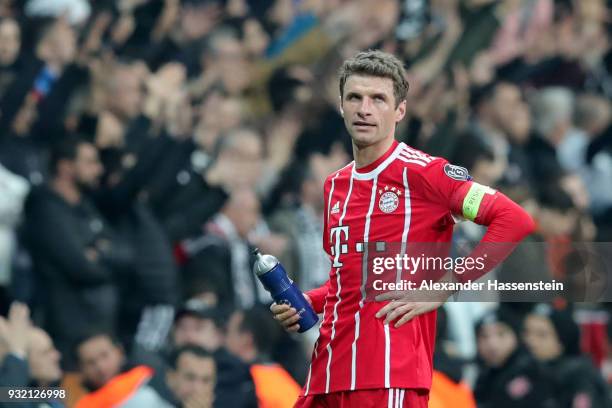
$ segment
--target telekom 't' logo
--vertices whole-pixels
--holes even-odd
[[[339,226],[331,228],[330,234],[330,238],[332,245],[331,252],[334,257],[334,261],[331,267],[337,268],[342,267],[343,263],[339,261],[340,255],[348,253],[348,244],[344,243],[348,241],[349,230],[349,226]]]

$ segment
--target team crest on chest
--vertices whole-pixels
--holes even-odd
[[[392,213],[398,208],[400,200],[400,196],[402,196],[402,192],[400,188],[394,187],[385,186],[383,189],[379,189],[378,192],[380,197],[379,200],[379,208],[382,212],[387,213]]]

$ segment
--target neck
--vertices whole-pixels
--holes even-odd
[[[394,139],[393,137],[389,137],[375,144],[363,147],[360,147],[353,143],[353,154],[355,162],[355,167],[358,169],[366,166],[372,163],[384,155],[385,151],[386,153],[393,143]]]
[[[76,204],[80,201],[81,197],[80,191],[74,183],[70,181],[59,178],[55,178],[51,183],[51,188],[62,197],[66,201],[71,204]]]

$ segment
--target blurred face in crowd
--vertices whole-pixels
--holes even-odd
[[[239,129],[232,131],[232,135],[226,136],[231,138],[230,144],[220,153],[220,159],[227,160],[231,167],[235,173],[236,179],[239,184],[247,188],[252,188],[258,184],[261,180],[263,161],[263,146],[261,136],[255,132],[249,129]]]
[[[236,38],[231,36],[225,36],[215,41],[214,62],[224,88],[230,95],[239,95],[247,88],[250,82],[250,71],[245,48],[241,42]]]
[[[496,323],[484,324],[481,328],[477,337],[477,342],[478,352],[480,356],[489,367],[501,367],[518,346],[518,340],[512,329],[503,323],[495,322]]]
[[[267,48],[270,41],[270,38],[258,20],[254,18],[248,18],[243,25],[244,35],[244,44],[249,54],[256,57],[262,56]]]
[[[38,328],[33,328],[30,337],[30,343],[28,353],[28,362],[31,377],[36,381],[38,385],[49,385],[61,380],[62,375],[62,371],[60,367],[60,353],[54,346],[52,340],[46,332]]]
[[[185,403],[197,395],[213,395],[216,378],[216,367],[213,358],[198,356],[191,352],[186,351],[179,356],[174,370],[170,370],[167,374],[167,381],[168,385],[176,397],[183,403]]]
[[[550,237],[568,235],[573,231],[576,226],[578,214],[573,210],[568,210],[564,212],[554,208],[540,207],[537,212],[536,216],[539,229],[545,236]]]
[[[402,101],[397,105],[393,91],[393,82],[391,78],[357,75],[350,75],[346,81],[341,102],[341,108],[346,128],[351,136],[353,145],[360,149],[381,144],[393,139],[396,123],[403,119],[406,111],[406,101]]]
[[[501,178],[506,168],[506,163],[500,160],[490,160],[486,157],[482,157],[476,161],[472,169],[470,169],[470,174],[480,183],[487,185],[495,185]]]
[[[505,132],[511,133],[510,130],[514,128],[515,114],[514,112],[518,109],[528,109],[517,86],[507,83],[500,83],[496,87],[492,102],[493,111],[492,112],[495,125]]]
[[[242,121],[244,114],[243,102],[239,98],[233,97],[225,97],[218,93],[211,93],[201,106],[199,120],[196,126],[195,133],[196,142],[206,151],[212,152],[220,134],[224,133],[239,126]]]
[[[272,8],[270,9],[268,17],[272,22],[282,27],[288,25],[293,19],[296,11],[292,0],[276,0]]]
[[[248,234],[255,228],[260,218],[260,203],[255,193],[247,188],[233,192],[225,209],[225,213],[232,222],[237,231],[238,235],[243,238],[247,238]]]
[[[507,132],[510,141],[517,145],[524,145],[528,141],[531,129],[531,115],[527,103],[518,103],[512,112],[508,112],[509,119],[507,125],[508,125]]]
[[[491,82],[494,78],[495,73],[493,60],[490,55],[484,52],[481,52],[476,55],[470,66],[469,72],[470,80],[474,85],[480,86],[485,85]]]
[[[108,108],[121,119],[126,120],[132,119],[141,113],[143,100],[142,79],[135,67],[129,66],[121,66],[113,71],[113,76],[108,80],[110,81],[107,98]]]
[[[556,358],[562,354],[563,348],[560,342],[553,325],[549,318],[539,315],[532,314],[527,317],[525,321],[524,340],[527,346],[535,358],[541,361],[548,361]]]
[[[77,41],[75,32],[66,22],[58,21],[50,28],[39,44],[39,57],[46,62],[63,66],[72,62],[76,54],[77,48]]]
[[[98,186],[100,178],[103,172],[103,168],[98,156],[98,151],[91,143],[83,143],[78,146],[76,159],[73,164],[75,180],[79,186],[87,188],[94,188]]]
[[[97,389],[103,386],[110,380],[121,372],[121,368],[124,363],[124,354],[122,349],[112,341],[110,337],[104,335],[100,335],[87,340],[78,346],[77,353],[81,372],[86,383]]]
[[[12,64],[16,59],[20,50],[21,42],[20,30],[19,26],[15,20],[6,18],[8,19],[0,20],[0,66],[7,66]]]
[[[225,344],[228,351],[237,356],[244,356],[246,351],[253,351],[253,340],[251,335],[242,331],[241,327],[244,316],[242,312],[235,312],[231,316],[227,326],[226,340]]]
[[[177,347],[188,345],[194,345],[199,346],[210,352],[214,352],[221,347],[223,340],[223,334],[216,325],[213,319],[207,319],[190,315],[186,315],[177,320],[174,330],[174,345]]]

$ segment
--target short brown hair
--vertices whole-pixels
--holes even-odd
[[[396,106],[402,101],[406,99],[409,86],[406,76],[406,72],[402,63],[398,58],[391,54],[378,50],[369,50],[360,52],[345,61],[339,71],[339,77],[340,81],[339,85],[341,98],[343,98],[345,84],[348,78],[352,75],[361,75],[390,78],[393,82],[394,95]]]

